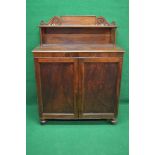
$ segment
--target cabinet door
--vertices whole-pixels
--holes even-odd
[[[79,108],[80,110],[79,117],[82,118],[98,119],[99,118],[104,119],[108,119],[113,118],[117,115],[118,103],[119,89],[121,74],[122,59],[117,57],[110,57],[106,58],[80,58],[79,61],[79,77],[80,81],[79,86],[80,99],[79,104],[80,104]]]
[[[40,117],[43,119],[50,119],[54,118],[67,119],[74,118],[78,117],[77,107],[76,103],[78,90],[77,91],[78,83],[78,68],[77,64],[78,60],[73,58],[35,58],[36,66],[36,74],[38,90],[39,101],[39,105]]]

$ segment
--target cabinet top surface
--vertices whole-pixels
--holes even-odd
[[[106,44],[108,45],[96,44],[52,44],[49,46],[39,46],[34,49],[33,52],[124,52],[124,50],[118,47],[114,47],[114,46],[110,44],[111,45]]]

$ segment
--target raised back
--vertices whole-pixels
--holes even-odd
[[[94,16],[64,16],[60,17],[60,20],[63,25],[92,25],[96,24],[96,17]]]
[[[47,23],[43,21],[41,21],[40,26],[40,37],[41,43],[40,41],[41,46],[49,46],[53,44],[110,44],[115,45],[116,43],[116,39],[115,34],[116,30],[116,26],[114,22],[110,24],[104,17],[88,16],[59,16],[61,17],[55,16]]]

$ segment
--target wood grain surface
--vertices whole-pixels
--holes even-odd
[[[116,46],[116,25],[108,23],[103,17],[87,16],[62,16],[60,17],[56,16],[47,23],[42,21],[40,27],[40,46],[36,47],[33,51],[35,66],[36,80],[38,99],[39,114],[41,123],[45,123],[49,119],[109,119],[113,122],[116,122],[118,111],[122,66],[124,50]]]

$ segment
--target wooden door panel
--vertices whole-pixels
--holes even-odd
[[[83,106],[84,110],[83,112],[88,113],[93,113],[113,112],[114,110],[114,106],[115,92],[116,86],[117,68],[117,64],[115,63],[108,63],[96,62],[92,62],[90,63],[88,62],[84,64],[84,102]]]
[[[45,58],[46,59],[43,58],[39,59],[40,67],[40,78],[41,88],[42,102],[43,116],[49,118],[73,118],[77,117],[78,114],[76,102],[77,92],[77,60],[72,58]]]
[[[80,77],[81,81],[80,86],[81,97],[80,116],[82,118],[105,118],[114,117],[115,109],[116,108],[117,88],[118,69],[119,59],[115,58],[110,59],[106,58],[86,58],[82,59],[81,57],[80,62]]]

